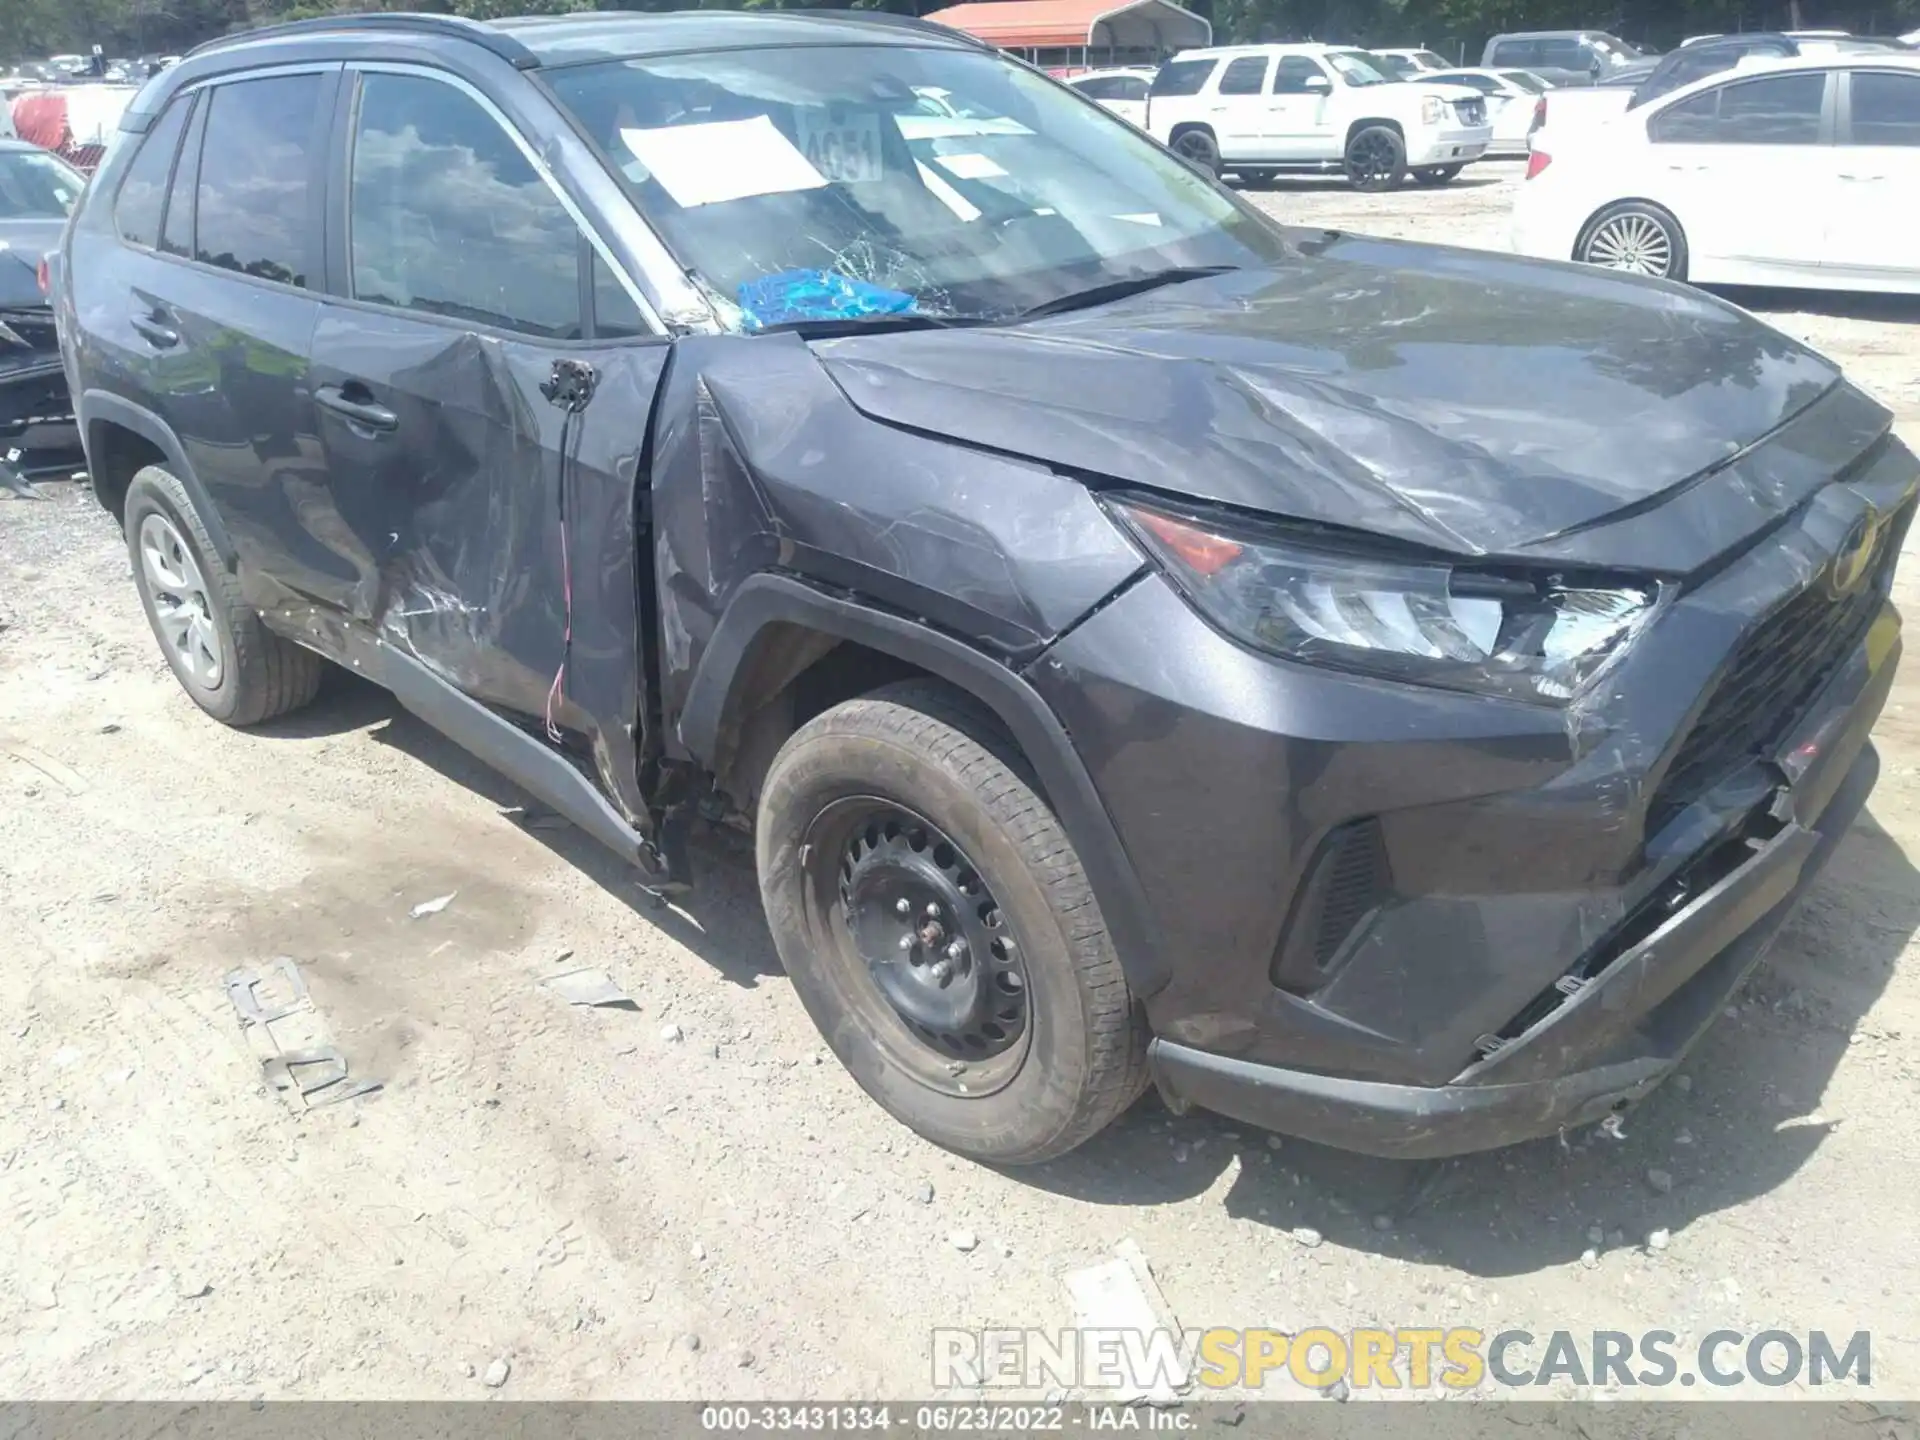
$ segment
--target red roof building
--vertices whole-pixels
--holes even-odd
[[[1156,63],[1177,51],[1210,45],[1212,33],[1209,21],[1167,0],[1006,0],[971,0],[926,14],[925,18],[973,35],[1039,65],[1054,67]]]

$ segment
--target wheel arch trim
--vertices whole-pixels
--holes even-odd
[[[230,572],[237,568],[237,551],[221,516],[187,458],[180,440],[160,416],[118,395],[95,389],[84,391],[75,409],[82,441],[90,466],[95,463],[95,425],[102,423],[112,423],[148,441],[162,453],[168,467],[186,491],[222,563]]]
[[[730,601],[698,665],[675,729],[680,742],[694,759],[709,766],[745,700],[738,680],[752,671],[756,647],[771,626],[800,626],[904,660],[959,688],[987,706],[1007,728],[1034,769],[1084,867],[1134,997],[1144,999],[1163,988],[1172,976],[1137,875],[1093,782],[1063,726],[1038,693],[1019,673],[945,634],[917,622],[826,593],[789,576],[763,573],[745,580]]]

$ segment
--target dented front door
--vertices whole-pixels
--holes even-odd
[[[620,287],[595,283],[599,265],[571,214],[500,119],[471,92],[419,73],[362,73],[347,169],[351,224],[343,228],[342,296],[324,305],[312,342],[310,384],[326,466],[325,498],[307,508],[307,526],[336,566],[346,620],[427,667],[444,681],[592,764],[608,793],[638,828],[646,828],[636,769],[647,705],[641,666],[637,535],[646,482],[639,472],[653,399],[668,351],[631,313],[615,313]]]

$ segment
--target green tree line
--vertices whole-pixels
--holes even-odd
[[[1323,40],[1363,44],[1424,44],[1451,54],[1477,50],[1483,38],[1496,31],[1535,28],[1592,27],[1666,49],[1693,33],[1778,28],[1841,28],[1864,34],[1902,33],[1920,26],[1920,0],[1189,0],[1189,5],[1212,18],[1220,40]],[[597,9],[780,8],[799,0],[582,0],[0,0],[0,58],[16,60],[66,52],[86,53],[95,43],[114,56],[179,52],[221,33],[284,20],[372,9],[430,9],[478,17]],[[927,13],[947,0],[834,0],[859,7]]]

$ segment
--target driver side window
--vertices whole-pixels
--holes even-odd
[[[499,122],[469,95],[441,81],[418,76],[373,72],[363,75],[351,161],[349,241],[353,294],[362,300],[550,339],[572,339],[584,336],[581,296],[582,234],[568,211]]]

